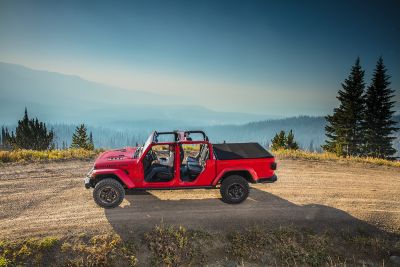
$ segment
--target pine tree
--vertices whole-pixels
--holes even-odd
[[[88,136],[87,135],[87,130],[84,124],[79,125],[81,126],[76,127],[75,132],[72,137],[71,149],[72,148],[78,148],[89,149],[87,150],[93,149],[90,144],[90,141]]]
[[[5,129],[3,125],[2,128],[0,140],[0,145],[2,149],[5,149],[6,136],[5,135]]]
[[[285,145],[286,149],[296,150],[300,148],[299,147],[297,143],[294,139],[294,135],[291,129],[288,134],[286,139],[286,143]]]
[[[340,102],[339,107],[334,109],[333,115],[325,116],[328,123],[325,128],[326,134],[328,139],[323,147],[325,151],[333,152],[340,156],[348,156],[353,155],[357,156],[361,155],[364,143],[363,124],[365,104],[364,101],[364,90],[365,86],[364,81],[364,72],[360,65],[360,60],[358,57],[355,64],[352,68],[351,73],[342,85],[343,90],[339,90],[337,98]]]
[[[311,140],[309,146],[308,151],[310,152],[314,152],[315,151],[314,146],[314,140]]]
[[[52,149],[54,146],[53,140],[54,138],[54,134],[52,130],[48,131],[46,127],[45,123],[41,122],[37,119],[29,119],[28,113],[26,107],[23,119],[18,121],[18,124],[14,135],[14,132],[7,138],[9,143],[13,149],[22,149],[43,150]],[[8,134],[6,128],[6,135]]]
[[[94,144],[92,132],[90,132],[89,138],[88,149],[93,150],[94,148]]]
[[[392,147],[392,142],[395,138],[392,134],[399,129],[395,127],[396,123],[393,119],[393,115],[395,112],[393,109],[395,101],[392,101],[394,94],[394,90],[390,89],[390,76],[386,73],[387,69],[384,65],[382,56],[380,57],[377,62],[371,83],[366,92],[366,104],[365,121],[364,125],[366,142],[365,147],[365,154],[369,156],[381,158],[389,158],[397,151]]]
[[[4,133],[4,137],[3,134],[3,130],[2,133],[2,145],[3,149],[7,150],[11,149],[11,144],[10,146],[11,138],[9,131],[7,127],[5,127]]]
[[[275,150],[284,149],[286,146],[286,138],[285,133],[282,129],[280,132],[276,134],[274,138],[271,140],[272,144],[271,145],[271,149]]]

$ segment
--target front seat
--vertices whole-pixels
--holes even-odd
[[[154,176],[153,181],[165,182],[170,181],[173,177],[173,169],[171,168],[166,168],[163,170],[161,170],[157,172]]]

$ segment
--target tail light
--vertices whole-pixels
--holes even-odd
[[[278,163],[274,162],[270,164],[270,166],[272,170],[276,170],[277,168],[277,164]]]

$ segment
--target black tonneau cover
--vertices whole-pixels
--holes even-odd
[[[226,143],[222,144],[214,144],[213,146],[214,152],[218,160],[223,160],[244,159],[267,158],[271,158],[274,156],[271,154],[258,143]]]

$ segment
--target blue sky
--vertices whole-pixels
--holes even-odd
[[[337,103],[335,98],[341,82],[345,79],[356,57],[360,55],[368,83],[377,58],[382,55],[392,77],[392,88],[397,89],[396,100],[400,101],[399,93],[400,81],[400,1],[279,1],[186,1],[0,1],[0,61],[15,63],[34,68],[77,75],[83,78],[132,90],[148,91],[162,94],[191,96],[186,104],[195,104],[222,111],[233,111],[288,116],[303,114],[320,115],[329,114]]]

